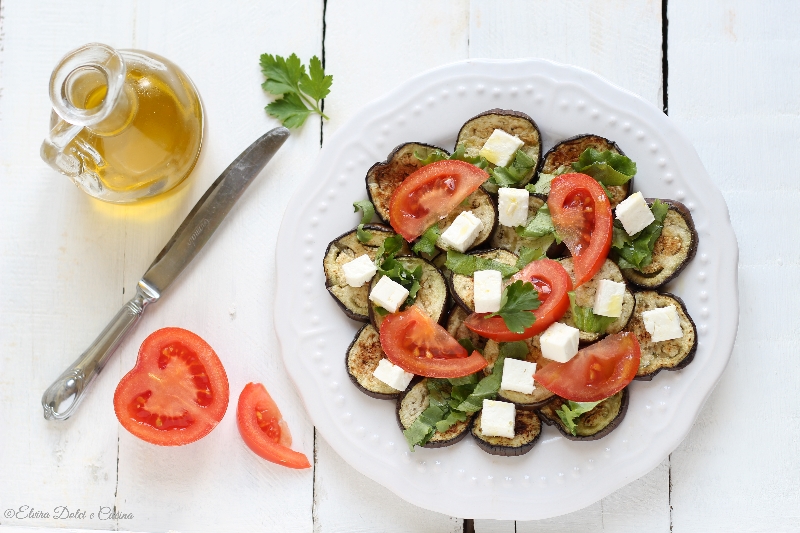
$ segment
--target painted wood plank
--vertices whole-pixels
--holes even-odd
[[[475,533],[516,533],[516,525],[514,521],[510,520],[474,520],[474,529]]]
[[[0,273],[3,283],[0,311],[0,416],[6,428],[0,438],[0,500],[4,511],[23,507],[56,515],[58,506],[93,511],[114,506],[117,460],[117,422],[109,405],[115,382],[113,374],[101,376],[78,416],[64,423],[46,422],[39,401],[44,390],[91,342],[122,304],[124,224],[107,217],[97,205],[39,159],[39,147],[48,130],[50,107],[47,90],[50,73],[60,58],[69,50],[94,39],[118,46],[130,46],[133,2],[122,1],[111,4],[92,0],[76,4],[3,0],[0,36],[0,174],[6,189],[0,201],[0,257]],[[107,524],[96,520],[62,520],[8,517],[0,514],[0,525],[102,527]]]
[[[140,342],[153,330],[167,326],[180,326],[201,334],[218,352],[227,370],[232,395],[227,414],[217,429],[201,441],[181,449],[163,449],[150,446],[122,431],[120,437],[119,509],[138,511],[136,520],[119,525],[136,530],[224,531],[311,531],[312,523],[313,471],[294,471],[264,461],[248,450],[240,439],[235,422],[236,399],[248,381],[263,382],[280,407],[293,432],[293,447],[313,458],[313,430],[282,364],[272,321],[275,284],[275,239],[287,200],[294,192],[297,177],[308,171],[319,149],[319,122],[311,118],[304,128],[295,131],[276,157],[238,203],[207,247],[145,318],[121,351],[116,371],[119,377],[133,365]],[[322,52],[322,0],[303,0],[289,4],[237,2],[138,2],[134,45],[162,54],[182,66],[197,85],[204,101],[208,127],[200,162],[184,188],[162,202],[126,210],[125,273],[124,285],[129,292],[154,257],[210,183],[251,142],[278,123],[262,109],[271,99],[259,88],[263,80],[258,64],[259,54],[267,52],[286,56],[295,52],[305,61]]]
[[[470,57],[508,58],[539,57],[586,68],[635,93],[647,100],[661,106],[661,2],[656,0],[539,0],[535,2],[520,0],[497,2],[490,0],[470,0]]]
[[[325,111],[332,119],[323,126],[324,139],[332,134],[365,103],[380,96],[408,78],[430,68],[467,57],[468,5],[466,0],[455,1],[361,2],[353,0],[328,1],[326,17],[326,72],[334,75],[333,90],[325,103]],[[315,530],[323,533],[341,531],[462,531],[463,521],[412,506],[358,473],[343,461],[318,435],[315,495]]]
[[[592,70],[660,107],[662,102],[661,39],[661,3],[654,1],[607,1],[573,0],[565,1],[545,0],[534,3],[522,1],[496,3],[489,0],[472,0],[470,18],[470,57],[512,58],[525,57],[540,57],[583,67]],[[516,522],[517,532],[640,531],[665,532],[669,530],[669,466],[666,460],[659,467],[640,479],[593,505],[571,514],[547,520],[531,522]],[[483,525],[476,521],[476,532]]]
[[[796,2],[780,1],[765,3],[716,0],[702,3],[669,0],[669,113],[693,142],[711,176],[725,196],[739,244],[739,299],[741,312],[738,334],[730,364],[687,439],[672,455],[673,532],[678,533],[698,531],[799,531],[800,493],[800,462],[797,452],[800,441],[798,418],[800,362],[796,356],[800,336],[793,317],[797,316],[797,287],[800,280],[800,255],[795,244],[800,238],[798,225],[787,223],[800,198],[800,189],[792,173],[800,136],[800,101],[797,96],[800,77],[795,67],[800,61],[800,43],[795,30],[800,20]]]

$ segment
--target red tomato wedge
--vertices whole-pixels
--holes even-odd
[[[586,282],[602,267],[611,246],[613,219],[609,200],[602,186],[593,178],[584,174],[573,173],[558,175],[551,183],[551,190],[547,201],[555,230],[561,237],[573,256],[576,288]]]
[[[546,329],[563,315],[569,307],[568,292],[572,290],[572,282],[568,273],[559,262],[549,259],[541,259],[529,263],[524,269],[513,276],[512,281],[521,280],[532,283],[539,293],[539,299],[542,303],[539,308],[534,311],[535,322],[522,333],[514,333],[507,328],[503,319],[499,316],[488,318],[486,313],[472,313],[464,322],[467,328],[487,338],[502,342],[516,341],[530,338]]]
[[[477,350],[468,356],[466,349],[441,326],[432,320],[426,313],[416,306],[412,306],[405,311],[388,315],[380,325],[380,338],[381,346],[389,361],[408,372],[428,377],[451,378],[466,376],[486,367],[488,363]]]
[[[467,162],[456,160],[442,160],[422,167],[408,176],[398,187],[393,194],[389,206],[391,226],[408,241],[412,241],[424,233],[426,229],[444,217],[484,183],[489,177],[487,172]]]
[[[193,442],[205,436],[219,423],[226,411],[229,398],[229,387],[226,372],[214,350],[201,338],[192,332],[178,328],[165,328],[156,331],[146,338],[140,348],[135,366],[120,381],[114,395],[114,407],[117,418],[123,427],[134,435],[150,443],[168,446],[181,445]]]
[[[634,333],[627,332],[610,335],[598,342],[580,350],[568,363],[551,362],[534,374],[534,380],[549,390],[566,399],[578,402],[593,402],[605,399],[620,391],[632,381],[638,371],[640,360],[640,345]]]
[[[305,455],[289,448],[292,441],[288,426],[283,419],[278,407],[262,384],[258,383],[248,383],[240,394],[237,407],[237,425],[240,433],[246,445],[259,456],[271,462],[290,468],[299,469],[310,468],[310,463]]]

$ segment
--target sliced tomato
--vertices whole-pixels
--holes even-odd
[[[390,362],[411,373],[428,377],[449,378],[466,376],[486,367],[488,363],[476,350],[470,356],[464,347],[441,326],[435,322],[417,306],[412,306],[405,311],[388,315],[380,325],[380,338],[381,346]]]
[[[636,374],[640,363],[640,347],[637,337],[631,332],[612,334],[598,342],[580,350],[568,363],[551,362],[534,374],[534,380],[549,390],[566,399],[578,402],[593,402],[605,399],[620,391],[632,381]]]
[[[513,276],[512,281],[521,280],[532,283],[539,293],[539,299],[542,303],[539,308],[534,311],[535,322],[522,333],[514,333],[507,328],[503,319],[499,316],[488,318],[486,313],[474,313],[467,317],[464,323],[469,329],[487,338],[502,342],[506,342],[527,339],[545,330],[565,313],[569,306],[568,292],[572,290],[572,284],[569,274],[559,262],[549,259],[541,259],[529,263],[524,269]]]
[[[442,160],[422,167],[408,176],[397,188],[391,197],[389,210],[391,226],[408,241],[412,241],[424,233],[427,228],[446,216],[468,196],[480,187],[489,177],[487,172],[467,162],[456,160]]]
[[[551,183],[551,189],[548,199],[548,205],[554,226],[573,256],[576,288],[587,281],[602,267],[611,246],[613,220],[609,200],[603,187],[593,178],[584,174],[572,173],[559,175]]]
[[[278,407],[262,384],[258,383],[248,383],[240,394],[237,407],[237,425],[240,433],[246,445],[259,456],[271,462],[295,469],[303,469],[311,466],[306,456],[289,448],[292,441],[288,426],[283,419]]]
[[[140,348],[135,366],[120,381],[114,395],[114,407],[117,418],[123,427],[134,435],[148,442],[159,445],[181,445],[193,442],[208,434],[221,420],[226,411],[229,399],[229,388],[227,376],[220,360],[212,348],[201,338],[192,332],[179,328],[165,328],[156,331],[146,338]]]

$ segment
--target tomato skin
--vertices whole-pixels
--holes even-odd
[[[380,338],[381,346],[389,361],[408,372],[428,377],[441,378],[452,378],[466,376],[486,367],[488,363],[479,352],[475,351],[468,356],[466,349],[441,326],[435,322],[417,306],[412,306],[405,311],[391,314],[385,318],[380,327]]]
[[[300,469],[310,468],[310,463],[304,454],[290,449],[291,437],[288,427],[284,421],[277,405],[261,383],[248,383],[240,394],[237,406],[237,425],[241,436],[247,446],[259,456],[269,461],[289,468]],[[258,414],[262,415],[260,425]]]
[[[554,393],[566,399],[578,402],[593,402],[605,399],[620,391],[632,381],[639,367],[641,352],[638,340],[634,333],[626,332],[610,335],[596,343],[583,348],[567,363],[552,362],[542,368],[533,375],[535,381]]]
[[[574,262],[575,288],[590,280],[602,266],[610,249],[612,237],[613,218],[609,200],[602,186],[593,178],[585,174],[572,173],[560,175],[553,179],[547,202],[555,229],[571,252]]]
[[[229,387],[226,372],[214,350],[202,338],[187,330],[179,328],[163,328],[149,335],[141,345],[135,366],[122,378],[115,391],[114,398],[114,409],[120,424],[136,437],[156,445],[173,446],[188,444],[202,438],[215,428],[226,412],[229,399]]]
[[[533,311],[536,321],[522,333],[510,332],[501,316],[486,318],[487,313],[473,313],[467,317],[464,323],[470,330],[484,337],[501,342],[507,342],[527,339],[543,331],[560,318],[569,307],[568,292],[572,290],[572,282],[568,273],[559,262],[549,259],[541,259],[529,263],[524,269],[513,276],[512,281],[520,280],[534,283],[539,293],[539,298],[542,303],[539,308]]]
[[[444,217],[490,177],[487,172],[467,162],[456,160],[442,160],[422,167],[408,176],[397,188],[393,194],[389,206],[391,226],[409,242],[420,236],[429,227]]]

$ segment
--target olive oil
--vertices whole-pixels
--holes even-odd
[[[75,113],[77,120],[56,121],[42,152],[46,161],[71,178],[81,188],[93,196],[110,202],[128,202],[165,192],[180,183],[192,170],[199,154],[203,133],[203,110],[199,97],[191,81],[177,66],[154,54],[130,50],[116,52],[123,65],[116,80],[100,68],[81,66],[66,75],[61,93],[68,102],[66,111]],[[80,129],[80,119],[96,112],[100,118]],[[57,107],[62,118],[66,114]],[[59,135],[66,139],[59,144]]]

